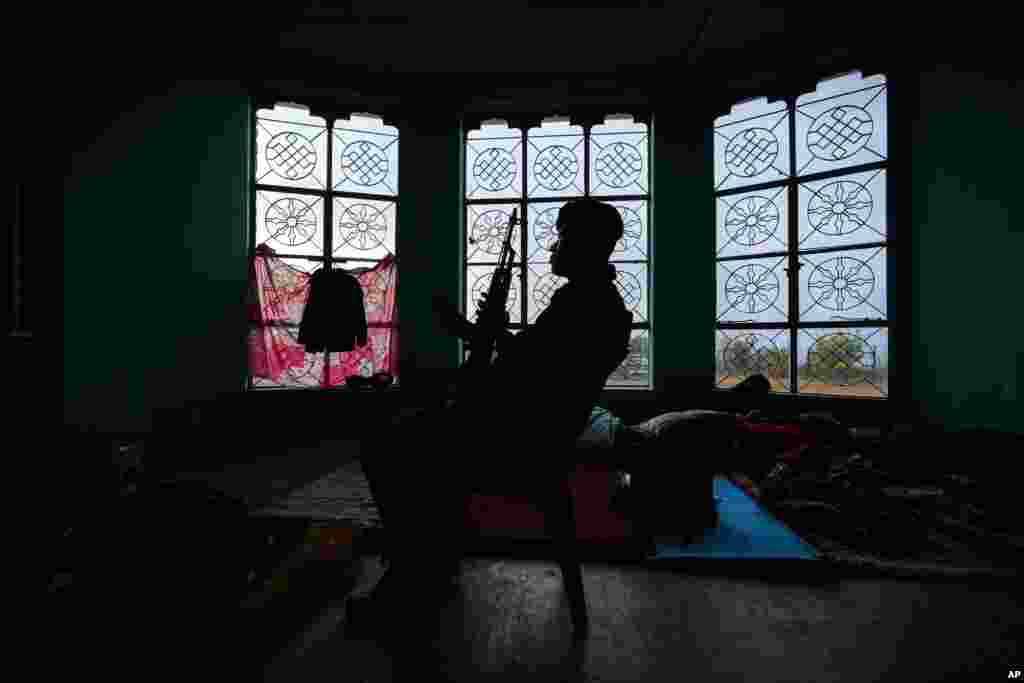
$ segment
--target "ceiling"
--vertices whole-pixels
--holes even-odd
[[[414,3],[378,2],[318,3],[297,10],[262,37],[268,48],[253,60],[261,79],[276,88],[307,94],[351,92],[409,105],[461,110],[547,106],[552,96],[559,102],[660,99],[661,103],[707,99],[709,89],[728,91],[740,97],[800,65],[813,89],[816,65],[823,76],[848,62],[854,35],[843,31],[843,22],[829,21],[827,31],[814,30],[806,12],[749,2],[679,3],[670,6],[608,7],[587,10],[551,7],[551,3],[507,2],[473,6],[453,4],[427,12]]]
[[[465,73],[484,74],[607,73],[622,65],[655,66],[660,58],[682,58],[704,22],[705,8],[698,3],[686,4],[679,9],[625,9],[607,8],[590,10],[530,9],[503,2],[455,9],[390,18],[378,15],[353,19],[317,9],[300,13],[293,27],[280,32],[278,46],[283,53],[326,58],[340,64],[365,64],[378,73],[421,74]],[[778,25],[778,15],[769,20]]]
[[[851,69],[887,69],[910,58],[928,64],[930,48],[954,44],[959,26],[939,31],[931,18],[915,18],[912,25],[874,15],[796,5],[768,6],[753,1],[669,3],[583,9],[556,7],[554,2],[433,3],[387,0],[303,1],[264,10],[255,5],[210,5],[191,11],[178,7],[161,15],[146,6],[107,9],[97,6],[70,10],[61,27],[47,33],[49,45],[25,51],[9,42],[9,64],[21,63],[27,54],[57,50],[64,89],[47,90],[50,83],[30,69],[14,70],[12,87],[39,99],[64,98],[77,89],[89,111],[80,115],[101,122],[138,99],[138,92],[156,93],[166,84],[182,78],[241,79],[251,86],[304,98],[381,104],[381,110],[426,112],[561,109],[588,103],[614,105],[641,102],[705,120],[727,111],[730,104],[747,97],[806,91],[820,78]]]

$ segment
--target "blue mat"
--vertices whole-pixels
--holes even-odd
[[[716,528],[707,532],[704,536],[689,544],[655,543],[656,552],[646,558],[650,560],[693,558],[733,559],[788,559],[811,560],[819,559],[818,552],[760,506],[749,496],[724,476],[716,476],[713,483],[713,489],[719,513],[719,522]]]

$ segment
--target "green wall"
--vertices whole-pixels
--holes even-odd
[[[958,73],[944,67],[923,75],[920,82],[920,107],[913,126],[912,177],[912,229],[908,238],[912,256],[912,393],[924,418],[952,429],[976,427],[1022,432],[1020,391],[1024,369],[1024,329],[1020,317],[1024,245],[1024,227],[1011,220],[1012,197],[1020,193],[1019,160],[1024,138],[1017,116],[1022,100],[1014,83],[989,79],[979,73]]]
[[[439,330],[433,313],[431,297],[436,293],[447,293],[452,302],[457,302],[461,276],[461,198],[459,192],[462,153],[458,122],[453,114],[451,119],[429,120],[422,123],[406,122],[400,125],[400,161],[398,231],[397,250],[399,282],[396,298],[400,322],[400,373],[407,378],[418,369],[452,368],[458,364],[458,341]]]
[[[210,398],[240,390],[245,372],[244,360],[246,249],[248,98],[240,86],[233,83],[178,83],[164,93],[148,96],[133,110],[125,111],[85,148],[75,152],[64,186],[64,423],[111,433],[149,430],[155,411],[182,405],[185,400]]]
[[[654,241],[651,268],[658,282],[651,295],[653,330],[653,359],[656,369],[655,389],[671,403],[673,396],[688,396],[710,392],[714,376],[713,362],[715,305],[715,246],[712,154],[708,150],[710,121],[700,122],[679,112],[656,113],[653,125],[654,157],[653,200]],[[707,407],[688,405],[679,408]]]

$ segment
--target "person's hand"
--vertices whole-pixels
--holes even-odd
[[[463,339],[467,339],[472,336],[475,328],[450,302],[446,297],[439,295],[435,295],[433,299],[433,310],[438,317],[439,325],[450,334],[457,336]]]
[[[510,316],[508,310],[503,307],[500,310],[490,304],[487,299],[487,292],[483,292],[478,303],[478,321],[493,329],[498,328],[505,329],[510,323]]]

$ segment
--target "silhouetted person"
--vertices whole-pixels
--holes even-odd
[[[555,291],[533,325],[516,335],[506,331],[498,342],[495,364],[484,371],[484,394],[394,426],[397,433],[385,453],[367,453],[362,460],[389,537],[390,587],[406,596],[440,587],[457,567],[465,503],[476,478],[536,472],[543,467],[561,467],[572,459],[575,440],[582,432],[609,376],[628,355],[632,317],[615,284],[615,269],[608,261],[625,228],[616,208],[589,198],[567,202],[559,211],[550,260],[552,273],[569,281]],[[491,310],[484,297],[479,319],[508,323],[508,312]],[[467,338],[472,335],[469,322],[452,323],[448,330]]]

